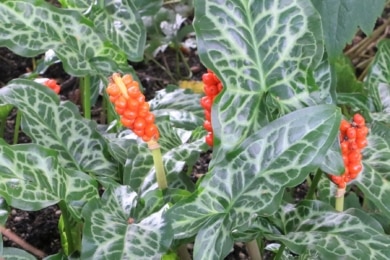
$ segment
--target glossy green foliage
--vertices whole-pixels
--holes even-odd
[[[72,102],[60,102],[58,96],[47,87],[29,80],[15,80],[0,90],[0,100],[6,104],[11,104],[18,108],[23,114],[22,121],[22,129],[34,142],[57,151],[59,155],[58,159],[61,166],[65,168],[79,170],[101,176],[108,177],[114,180],[118,179],[116,166],[108,155],[107,146],[104,139],[96,130],[96,124],[84,120],[80,115],[77,107]]]
[[[196,194],[183,202],[176,205],[170,210],[170,218],[174,219],[173,227],[176,232],[174,238],[186,238],[196,235],[194,253],[195,259],[209,259],[210,252],[214,252],[213,258],[227,255],[233,243],[231,235],[232,230],[245,231],[246,224],[251,222],[256,216],[267,216],[273,214],[279,206],[284,188],[302,182],[309,172],[319,167],[327,149],[333,144],[338,131],[338,123],[340,119],[340,112],[333,106],[323,105],[293,112],[269,124],[248,138],[235,150],[226,154],[224,158],[217,158],[218,162],[213,167],[208,178],[202,182],[202,189]]]
[[[323,28],[324,30],[324,37],[327,53],[332,60],[340,55],[346,44],[351,42],[359,27],[366,35],[370,35],[374,27],[376,20],[382,13],[386,1],[384,0],[358,1],[348,0],[339,1],[341,0],[311,0],[311,1],[320,14]]]
[[[0,29],[0,46],[5,46],[20,55],[32,57],[52,49],[62,62],[66,71],[75,76],[102,74],[108,75],[117,69],[117,65],[126,63],[126,59],[137,61],[141,60],[146,37],[142,22],[131,1],[126,1],[122,4],[118,5],[117,1],[98,1],[94,4],[89,17],[84,16],[79,10],[61,9],[53,6],[41,0],[30,0],[28,1],[1,1],[0,6],[0,23],[4,25]]]

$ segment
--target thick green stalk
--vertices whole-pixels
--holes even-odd
[[[282,259],[283,254],[285,247],[285,245],[283,244],[281,244],[276,255],[275,254],[274,260],[277,260]]]
[[[340,212],[342,212],[344,208],[344,202],[345,188],[338,188],[336,193],[335,200],[335,209]]]
[[[152,153],[155,168],[156,172],[156,177],[158,185],[158,187],[162,190],[166,189],[168,187],[165,172],[163,163],[162,156],[159,144],[155,141],[150,141],[149,143],[148,141],[148,146]]]
[[[249,257],[250,255],[251,260],[262,260],[262,257],[256,240],[257,239],[250,241],[246,243],[246,247],[248,252]]]
[[[71,227],[69,219],[70,217],[67,207],[66,203],[64,201],[60,201],[58,205],[59,205],[64,223],[64,226],[68,244],[68,250],[69,254],[73,253],[75,251],[75,247],[74,242],[72,236]]]
[[[19,130],[21,122],[21,118],[22,114],[20,110],[18,110],[16,115],[14,131],[13,140],[13,144],[17,144],[18,142],[19,134]]]
[[[315,175],[311,183],[308,193],[306,195],[305,199],[309,199],[310,200],[315,199],[315,192],[317,188],[319,182],[322,176],[322,171],[320,170],[318,170]]]
[[[88,75],[80,79],[80,85],[82,101],[82,105],[84,116],[84,118],[89,119],[91,119],[91,80],[89,75]]]

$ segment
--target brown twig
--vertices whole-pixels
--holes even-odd
[[[28,251],[40,258],[44,258],[46,255],[44,252],[34,247],[25,241],[16,234],[9,229],[5,228],[4,226],[0,225],[0,233],[7,237],[14,242],[27,251]]]

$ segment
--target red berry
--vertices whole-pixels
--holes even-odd
[[[206,136],[205,140],[208,145],[212,147],[213,145],[213,133],[211,132],[209,132]]]
[[[351,124],[347,121],[343,119],[341,122],[340,127],[340,132],[344,134],[346,134],[347,130],[351,127]]]
[[[209,96],[205,96],[203,97],[202,97],[200,102],[202,107],[207,110],[211,110],[212,102],[211,98]]]
[[[217,86],[215,85],[205,85],[204,88],[205,94],[208,96],[213,97],[217,95],[219,91],[218,90]]]
[[[352,176],[357,176],[355,175],[359,174],[362,169],[362,167],[361,163],[357,163],[355,164],[350,164],[348,167],[349,171]]]
[[[362,127],[357,128],[356,133],[356,137],[357,139],[361,139],[366,137],[369,131],[367,127],[366,126],[362,126]]]
[[[142,130],[144,129],[146,124],[145,125],[145,120],[141,117],[137,117],[134,122],[133,128],[135,129],[133,130]]]
[[[207,73],[206,73],[202,75],[202,80],[205,85],[211,85],[218,84],[218,80],[217,79],[212,72],[210,73],[211,72]]]
[[[212,131],[212,126],[210,121],[206,120],[203,125],[205,129],[206,130],[210,132]]]
[[[366,147],[368,143],[367,139],[357,139],[356,142],[357,147],[360,149],[362,149]]]
[[[348,128],[346,132],[346,136],[347,136],[349,140],[354,140],[356,137],[356,129],[352,127]]]
[[[354,115],[353,118],[354,123],[358,126],[361,127],[365,125],[365,121],[364,117],[360,114],[358,114],[358,113]]]

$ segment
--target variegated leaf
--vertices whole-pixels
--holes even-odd
[[[375,58],[367,76],[365,79],[365,83],[368,88],[370,98],[371,97],[374,107],[374,112],[384,112],[388,114],[390,113],[390,103],[388,94],[390,90],[390,72],[389,68],[390,54],[390,40],[382,40],[378,45],[378,51],[375,56]]]
[[[267,122],[266,117],[266,112],[260,110],[260,104],[267,98],[268,105],[272,105],[271,109],[276,109],[281,114],[310,105],[317,104],[317,100],[309,94],[319,90],[314,82],[313,73],[309,70],[315,68],[321,60],[323,52],[322,33],[320,18],[309,0],[301,0],[275,1],[265,0],[253,1],[227,0],[219,1],[201,0],[195,2],[195,18],[194,25],[197,36],[199,56],[206,67],[214,71],[223,82],[224,90],[213,107],[213,112],[212,116],[216,150],[220,144],[227,150],[235,146]]]
[[[369,199],[380,209],[387,215],[390,215],[390,203],[389,199],[390,195],[390,175],[389,177],[390,169],[390,133],[387,125],[378,122],[372,125],[368,138],[368,145],[363,152],[363,169],[356,180],[356,184],[363,192],[365,197]]]
[[[204,118],[204,113],[202,108],[200,105],[200,101],[201,95],[193,93],[191,91],[178,88],[175,86],[168,86],[163,90],[157,91],[156,97],[149,102],[151,109],[156,116],[169,116],[170,120],[174,126],[179,128],[183,128],[187,130],[192,130],[199,126],[203,124]]]
[[[296,111],[274,121],[255,133],[242,143],[238,149],[226,154],[225,157],[219,157],[202,183],[198,193],[188,199],[178,203],[169,212],[169,217],[173,219],[173,227],[175,231],[175,238],[179,239],[193,236],[198,233],[195,243],[194,252],[198,259],[206,259],[210,251],[205,251],[202,247],[209,241],[220,256],[224,256],[229,252],[225,250],[221,251],[225,242],[230,245],[232,238],[225,236],[237,229],[241,232],[245,232],[243,223],[251,222],[258,216],[270,216],[278,209],[285,187],[290,187],[302,182],[309,173],[319,167],[328,149],[336,141],[341,114],[336,107],[328,105],[322,105]],[[215,229],[213,235],[207,231],[212,227],[214,222],[223,223],[222,227]],[[223,240],[215,239],[224,236]]]
[[[36,144],[26,144],[10,146],[4,141],[0,139],[0,196],[4,197],[9,205],[24,210],[38,210],[57,203],[62,200],[65,201],[76,216],[80,217],[81,208],[86,201],[98,197],[97,182],[83,172],[62,168],[58,163],[58,153],[52,150],[48,149]]]
[[[12,104],[18,108],[23,114],[22,121],[22,128],[25,133],[31,137],[34,142],[50,148],[59,152],[59,162],[65,168],[75,169],[101,176],[105,176],[114,179],[118,179],[116,164],[110,161],[105,141],[95,129],[96,125],[91,121],[86,121],[80,116],[78,108],[72,103],[67,101],[60,103],[58,96],[47,87],[29,80],[18,80],[13,81],[5,87],[0,90],[0,99],[3,103]]]
[[[106,38],[102,38],[100,32],[94,27],[92,22],[84,17],[78,11],[57,8],[52,5],[40,0],[10,0],[0,2],[0,25],[0,46],[4,46],[22,56],[34,57],[52,48],[63,63],[64,69],[72,75],[79,76],[98,74],[109,74],[115,67],[115,63],[126,63],[126,57],[123,51],[119,50],[108,43]]]
[[[73,9],[79,11],[79,12],[83,12],[87,10],[90,5],[92,4],[93,0],[60,0],[57,2],[60,2],[63,8]]]
[[[317,201],[302,201],[296,206],[289,204],[284,206],[280,212],[274,216],[278,223],[283,224],[279,227],[283,234],[274,234],[266,235],[267,239],[280,241],[286,245],[290,250],[296,254],[304,254],[308,252],[315,255],[317,259],[388,259],[390,256],[390,237],[384,234],[383,230],[378,221],[361,211],[352,209],[342,212],[336,212],[330,205]]]
[[[2,259],[13,260],[36,260],[36,257],[35,257],[31,254],[21,249],[17,248],[11,248],[7,247],[5,248],[4,248],[3,252],[0,256]]]
[[[101,200],[93,200],[88,203],[83,210],[83,214],[85,218],[84,235],[83,233],[81,259],[160,259],[162,254],[168,250],[172,240],[172,231],[168,223],[165,218],[165,208],[149,216],[135,216],[137,204],[137,195],[128,187],[122,186],[115,189],[108,189],[104,194]]]
[[[5,226],[7,219],[8,221],[9,212],[9,208],[4,198],[0,197],[0,224],[1,226]],[[0,239],[0,256],[4,255],[3,254],[3,237],[1,234]]]
[[[105,34],[106,37],[114,44],[127,54],[127,59],[133,61],[141,61],[143,58],[143,54],[146,38],[146,30],[133,2],[130,0],[111,0],[107,1],[102,1],[98,4],[93,5],[92,11],[88,17],[93,20],[96,30]]]

